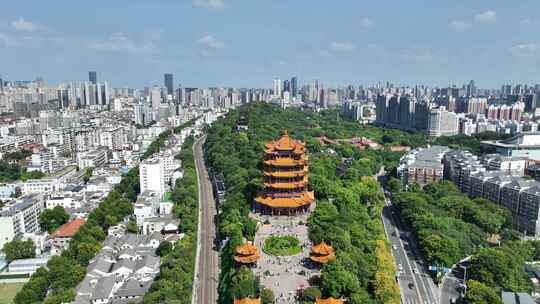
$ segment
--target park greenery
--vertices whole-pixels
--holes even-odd
[[[509,212],[482,198],[471,199],[462,193],[450,180],[426,185],[420,192],[401,192],[394,195],[394,202],[397,206],[402,220],[406,226],[410,227],[418,241],[421,252],[429,265],[444,266],[449,267],[465,257],[474,254],[480,249],[488,246],[487,240],[491,234],[501,234],[503,230],[511,227],[511,217]]]
[[[467,150],[477,155],[481,154],[492,153],[495,151],[493,149],[482,145],[480,141],[502,140],[510,138],[512,136],[509,134],[499,133],[490,131],[486,131],[481,133],[470,135],[461,134],[453,136],[444,136],[436,138],[433,143],[437,145],[447,146],[453,149],[462,149]]]
[[[36,256],[36,248],[32,240],[28,239],[29,240],[15,240],[5,243],[2,249],[2,253],[4,253],[7,262],[9,263],[14,260],[20,259],[33,258]]]
[[[294,255],[299,253],[303,250],[300,245],[300,241],[295,236],[291,235],[284,236],[271,236],[265,240],[265,243],[263,248],[264,252],[272,255],[281,256],[287,256]]]
[[[500,291],[531,292],[533,287],[525,271],[525,262],[540,261],[540,241],[521,241],[512,229],[512,219],[509,211],[499,207],[487,200],[479,198],[472,199],[461,193],[454,184],[448,181],[425,185],[423,189],[416,187],[414,191],[394,193],[393,199],[398,208],[401,220],[412,230],[425,260],[430,265],[450,267],[467,256],[471,257],[467,273],[467,289],[466,302],[470,304],[501,303]],[[497,247],[489,243],[488,238],[493,235],[503,237]]]
[[[63,207],[59,206],[56,206],[52,209],[46,209],[41,212],[38,219],[40,227],[42,231],[48,231],[46,232],[51,233],[59,227],[67,222],[70,218],[69,214],[65,211]]]
[[[182,147],[179,157],[182,162],[183,178],[177,180],[172,196],[172,200],[175,204],[174,208],[174,212],[180,221],[180,230],[185,233],[185,237],[173,245],[168,242],[162,242],[157,250],[157,254],[162,257],[160,271],[160,275],[151,287],[149,292],[144,296],[144,304],[173,303],[187,303],[191,302],[194,275],[196,247],[197,243],[198,209],[198,184],[193,151],[194,139],[192,136],[187,138]]]
[[[17,294],[14,300],[14,304],[33,304],[37,303],[56,304],[71,302],[75,296],[75,287],[84,277],[88,264],[101,249],[102,243],[106,237],[108,228],[117,224],[122,221],[133,213],[133,205],[140,191],[138,166],[129,170],[122,178],[121,182],[117,184],[102,202],[89,215],[87,221],[80,229],[71,241],[67,250],[63,251],[61,255],[52,257],[48,262],[46,267],[39,268]],[[149,157],[160,149],[165,143],[167,138],[172,134],[169,130],[159,136],[150,146],[152,154],[146,153],[142,156],[141,160]],[[166,275],[166,265],[178,267],[173,259],[166,257],[162,269],[162,276]],[[184,259],[186,253],[195,251],[194,249],[182,250],[182,243],[174,251]],[[189,237],[182,241],[189,242]]]
[[[350,303],[399,303],[399,291],[394,278],[395,268],[379,217],[384,201],[377,182],[372,176],[383,166],[392,168],[403,153],[389,151],[388,147],[405,144],[415,147],[425,142],[424,136],[400,131],[360,125],[342,119],[335,110],[318,113],[296,109],[284,110],[272,105],[256,102],[232,111],[209,128],[205,148],[206,161],[213,173],[223,176],[226,189],[225,201],[220,207],[219,225],[218,229],[221,240],[225,240],[221,255],[221,274],[219,286],[220,303],[230,303],[234,297],[259,297],[262,291],[257,279],[249,269],[235,269],[233,262],[234,248],[246,240],[253,240],[257,224],[248,217],[252,201],[262,184],[261,161],[265,142],[278,138],[285,128],[295,138],[306,142],[310,152],[311,166],[310,183],[316,194],[318,204],[308,223],[311,239],[315,244],[323,240],[336,248],[337,260],[323,266],[321,277],[314,280],[322,296],[348,297]],[[384,148],[378,151],[357,149],[347,144],[323,145],[319,139],[324,136],[333,140],[357,137],[367,137],[381,144]],[[242,132],[236,132],[236,124],[241,112],[247,114],[249,130]],[[346,164],[344,174],[338,176],[337,167]]]

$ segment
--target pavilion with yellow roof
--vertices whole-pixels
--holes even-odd
[[[311,260],[318,263],[323,264],[324,264],[336,259],[335,252],[333,248],[333,247],[327,244],[324,241],[316,245],[312,246],[310,257]]]
[[[259,250],[256,246],[249,242],[240,245],[235,248],[235,256],[233,257],[236,262],[241,265],[246,265],[248,266],[256,264],[261,255]]]
[[[331,298],[324,299],[320,298],[316,298],[316,300],[315,304],[343,304],[345,303],[343,299],[338,299],[330,297]]]
[[[234,300],[233,304],[262,304],[260,296],[259,298],[252,299],[250,298],[234,299]]]
[[[308,157],[306,153],[305,143],[290,138],[286,130],[279,140],[266,143],[265,147],[264,164],[264,188],[255,199],[255,208],[263,214],[280,215],[290,215],[304,212],[308,210],[314,201],[314,193],[308,189]]]

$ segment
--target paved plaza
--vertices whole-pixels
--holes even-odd
[[[307,214],[298,216],[284,216],[278,217],[253,215],[263,223],[259,229],[255,237],[255,244],[261,251],[261,257],[257,265],[253,272],[260,277],[262,285],[274,291],[276,298],[276,304],[282,304],[297,303],[295,297],[298,289],[303,289],[310,286],[308,280],[311,276],[320,274],[318,267],[305,267],[311,264],[309,258],[311,243],[308,238]],[[293,235],[299,239],[304,251],[296,255],[283,257],[275,256],[264,253],[264,241],[271,235],[278,236]]]

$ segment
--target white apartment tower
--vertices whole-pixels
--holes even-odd
[[[156,192],[161,196],[165,193],[166,189],[166,184],[165,167],[162,162],[158,159],[149,159],[142,162],[139,167],[140,182],[141,192],[150,191]]]

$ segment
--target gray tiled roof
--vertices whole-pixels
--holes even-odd
[[[115,278],[113,277],[106,277],[99,279],[99,280],[95,288],[93,294],[92,292],[91,300],[103,299],[108,298],[111,294],[114,287],[115,282]]]
[[[115,294],[115,298],[122,297],[130,297],[128,296],[135,297],[140,296],[142,297],[149,289],[152,283],[152,281],[150,281],[142,282],[136,279],[132,278],[126,281],[118,290]]]

